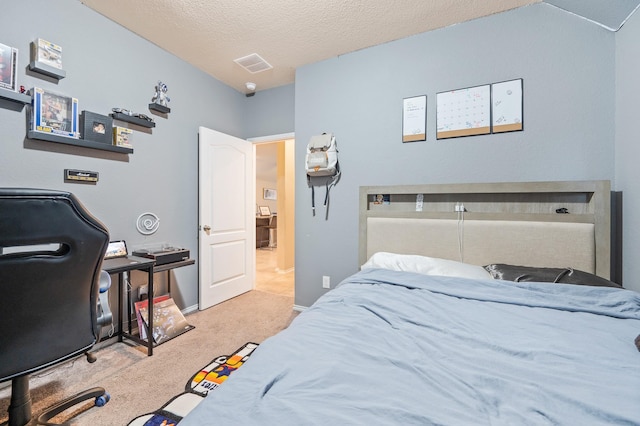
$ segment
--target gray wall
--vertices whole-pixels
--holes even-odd
[[[304,172],[296,175],[296,305],[308,306],[323,293],[321,275],[331,275],[332,286],[358,269],[358,188],[362,185],[604,179],[614,180],[615,90],[615,33],[546,4],[537,4],[367,49],[299,68],[296,73],[295,120],[298,169],[304,164],[304,147],[312,135],[327,131],[336,134],[342,171],[341,182],[332,190],[329,220],[325,222],[323,214],[312,218]],[[524,132],[441,140],[435,140],[436,92],[502,81],[517,78],[524,79]],[[401,143],[402,98],[427,94],[427,142]]]
[[[6,2],[0,15],[0,42],[19,48],[19,83],[29,88],[36,86],[79,98],[79,108],[106,115],[115,107],[122,107],[150,115],[148,107],[158,79],[168,84],[171,112],[166,119],[155,115],[156,127],[148,132],[135,130],[132,140],[135,152],[129,155],[27,140],[25,122],[26,108],[19,112],[0,107],[0,186],[38,187],[65,190],[75,193],[91,212],[106,224],[113,239],[126,239],[130,246],[163,242],[190,249],[193,256],[197,256],[197,146],[198,126],[204,126],[242,138],[293,131],[293,86],[263,91],[249,98],[100,15],[75,0],[26,0],[18,2]],[[62,46],[65,78],[58,82],[25,70],[29,60],[29,43],[39,37]],[[183,309],[197,305],[197,266],[175,269],[171,293]],[[64,168],[98,171],[101,178],[96,185],[68,184],[63,181]],[[158,214],[162,222],[156,235],[145,237],[136,231],[135,222],[138,215],[148,211]],[[146,281],[144,274],[134,274],[134,285]],[[270,105],[263,112],[255,104]],[[158,274],[159,282],[165,276]]]
[[[627,278],[640,272],[630,253],[638,253],[640,220],[632,214],[640,207],[640,191],[634,189],[640,173],[636,165],[639,150],[634,131],[638,89],[640,17],[634,15],[617,34],[545,4],[531,6],[393,42],[299,68],[294,85],[262,91],[250,99],[83,6],[78,0],[28,0],[8,3],[0,16],[0,42],[20,48],[19,84],[41,87],[80,98],[80,108],[104,114],[117,105],[145,113],[158,78],[168,84],[172,111],[167,118],[155,117],[157,125],[151,132],[135,131],[133,141],[135,153],[128,156],[25,139],[25,113],[0,107],[0,185],[54,188],[72,191],[109,227],[113,238],[125,238],[132,245],[166,241],[197,252],[197,128],[201,125],[243,138],[293,132],[295,123],[297,170],[303,170],[305,145],[312,135],[325,131],[336,133],[344,178],[332,192],[329,222],[324,220],[323,209],[313,218],[304,172],[296,172],[296,305],[308,306],[323,293],[321,275],[331,275],[333,286],[358,269],[358,187],[362,185],[465,182],[611,179],[615,189],[624,192],[625,209],[624,238],[626,287],[640,290],[640,284]],[[524,132],[435,141],[435,98],[436,92],[522,77],[524,81]],[[40,36],[63,46],[66,78],[58,82],[27,72],[29,42]],[[424,94],[428,96],[428,142],[401,144],[402,98]],[[183,308],[197,304],[197,266],[175,270],[174,295]],[[163,224],[153,237],[141,237],[135,229],[135,217],[148,210],[159,214]],[[61,177],[65,167],[98,171],[101,179],[96,185],[66,184]],[[316,197],[321,206],[322,189]],[[46,16],[32,11],[47,10]]]
[[[640,194],[639,186],[640,178],[640,170],[638,166],[640,158],[640,139],[638,135],[638,127],[640,84],[640,15],[637,11],[616,34],[616,117],[615,158],[616,162],[615,179],[616,190],[623,193],[623,278],[625,287],[631,288],[640,291],[640,264],[637,257],[640,252]]]
[[[279,135],[293,132],[294,126],[294,100],[295,84],[290,84],[283,86],[258,92],[252,97],[246,98],[244,110],[245,118],[242,124],[245,138]]]

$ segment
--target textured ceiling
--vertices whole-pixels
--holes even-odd
[[[85,5],[205,72],[242,93],[247,93],[245,83],[249,81],[256,83],[258,91],[294,82],[295,69],[300,66],[409,36],[534,3],[541,0],[281,0],[80,0]],[[274,67],[269,70],[253,74],[240,67],[233,59],[256,53]]]

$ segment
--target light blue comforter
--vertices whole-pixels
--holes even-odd
[[[371,269],[355,274],[298,316],[290,327],[262,343],[248,362],[181,421],[179,426],[200,425],[640,425],[640,354],[633,341],[640,332],[640,293],[612,288],[536,283],[517,283],[495,280],[482,281]]]

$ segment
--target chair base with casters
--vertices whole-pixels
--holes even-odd
[[[29,389],[29,375],[16,378],[12,380],[12,391],[11,400],[9,408],[9,421],[8,426],[23,426],[27,424],[31,421],[32,415],[31,401]],[[93,399],[96,406],[101,407],[105,405],[110,399],[110,395],[102,387],[96,387],[84,391],[57,403],[53,406],[48,408],[37,417],[37,425],[58,425],[58,423],[50,423],[49,420],[66,410],[80,403]]]
[[[71,407],[83,402],[94,398],[95,406],[102,407],[110,400],[110,395],[106,392],[104,388],[99,387],[95,387],[84,391],[74,396],[62,401],[51,407],[37,417],[37,425],[42,425],[49,426],[58,425],[58,423],[50,423],[49,420]]]
[[[32,420],[32,405],[29,387],[29,374],[12,379],[12,390],[9,410],[9,421],[8,426],[24,426]],[[52,426],[60,424],[50,422],[51,419],[72,407],[83,402],[93,399],[95,407],[103,407],[110,399],[109,393],[102,387],[94,387],[67,398],[46,409],[36,419],[36,425]],[[108,303],[108,291],[111,285],[110,275],[106,271],[101,271],[100,278],[98,312],[97,322],[100,328],[112,323],[113,316]],[[85,352],[88,363],[94,363],[98,358],[91,352]]]

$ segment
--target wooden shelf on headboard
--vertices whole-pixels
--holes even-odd
[[[366,246],[367,218],[398,218],[457,219],[459,214],[455,210],[456,205],[464,205],[464,220],[495,220],[582,223],[594,224],[596,245],[596,270],[600,276],[609,277],[611,264],[611,190],[609,181],[552,181],[550,182],[523,182],[413,185],[367,186],[360,188],[360,263],[366,261]],[[417,211],[417,198],[420,193],[423,199],[421,211]],[[557,209],[566,209],[567,214],[557,213]],[[384,200],[380,204],[379,197]]]

